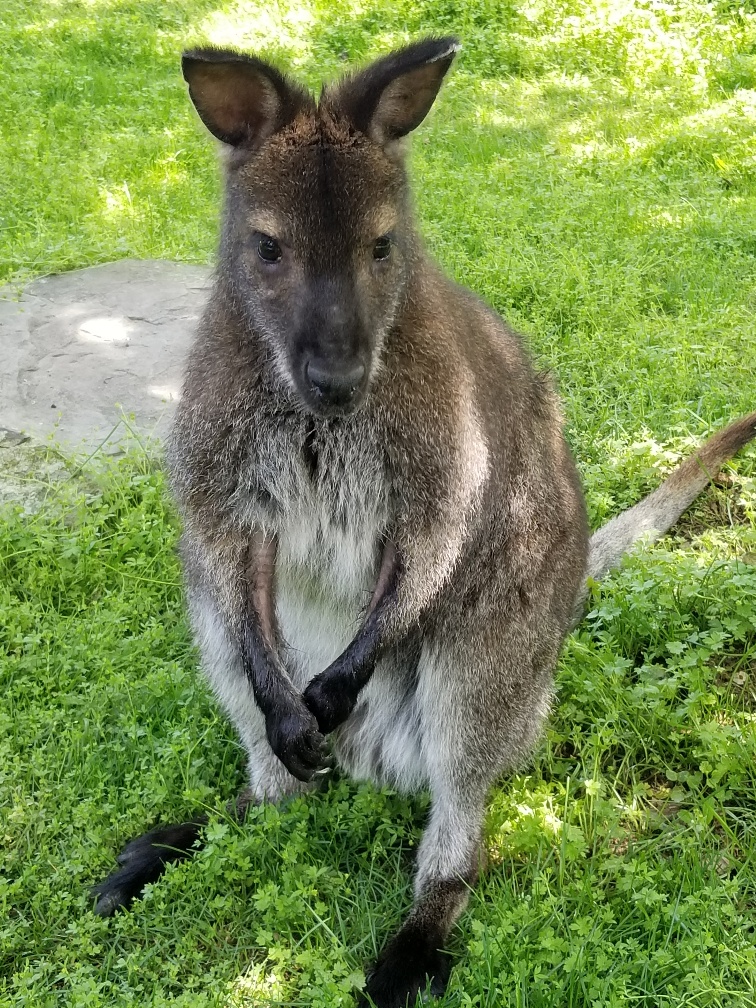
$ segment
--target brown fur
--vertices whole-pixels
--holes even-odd
[[[653,541],[670,528],[704,488],[715,478],[722,465],[756,436],[756,412],[735,421],[713,435],[669,476],[660,487],[636,505],[611,520],[591,537],[587,572],[591,578],[599,579],[614,566],[633,544],[642,538]],[[576,620],[582,614],[582,592],[575,612]]]
[[[192,620],[206,670],[249,751],[250,793],[257,801],[305,790],[322,758],[323,734],[330,733],[335,756],[348,771],[405,788],[430,787],[434,807],[418,856],[415,909],[380,959],[366,992],[379,1008],[397,1008],[427,985],[441,992],[449,970],[439,952],[477,874],[486,794],[495,778],[529,754],[548,709],[555,660],[583,590],[589,545],[585,511],[577,473],[564,439],[559,403],[548,379],[534,371],[518,336],[475,295],[445,278],[426,257],[414,226],[400,140],[425,117],[457,48],[453,38],[420,42],[327,89],[318,105],[260,61],[213,49],[187,54],[184,67],[193,99],[209,129],[232,145],[226,159],[226,204],[216,285],[192,350],[169,448],[172,484],[184,521],[183,555]],[[722,447],[726,453],[748,439],[731,431]]]

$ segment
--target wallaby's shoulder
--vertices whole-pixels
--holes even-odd
[[[474,420],[488,451],[500,458],[548,449],[561,434],[563,421],[559,399],[549,375],[537,370],[522,338],[490,305],[468,288],[452,280],[430,260],[423,257],[394,339],[387,348],[392,381],[389,391],[394,406],[405,406],[404,422],[412,412],[416,423],[407,425],[409,434],[424,418],[435,425],[437,436],[450,448],[457,438],[466,439],[465,420]]]

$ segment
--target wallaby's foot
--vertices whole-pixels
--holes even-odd
[[[165,870],[167,864],[190,857],[197,849],[195,845],[205,820],[196,821],[158,827],[130,842],[116,860],[121,867],[92,889],[91,894],[98,896],[94,911],[101,916],[111,916],[118,908],[127,908],[141,893],[145,885],[155,882]]]
[[[430,995],[440,997],[446,989],[451,969],[450,957],[437,947],[441,940],[436,933],[430,935],[427,930],[411,926],[402,929],[385,947],[367,981],[365,993],[359,1004],[359,1008],[414,1008],[418,994],[425,992],[430,982]]]

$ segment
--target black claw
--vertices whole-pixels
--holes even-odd
[[[314,773],[314,770],[299,763],[291,761],[285,764],[289,772],[297,779],[304,783],[308,783],[311,779]]]
[[[289,757],[285,764],[290,773],[299,780],[306,783],[311,780],[319,766],[319,762],[311,761],[304,762],[302,759],[293,759]]]
[[[297,779],[308,782],[323,765],[327,757],[325,742],[321,738],[320,742],[304,745],[295,749],[292,745],[279,756],[286,767]]]

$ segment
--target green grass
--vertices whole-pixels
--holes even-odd
[[[756,226],[756,14],[730,3],[564,0],[376,2],[239,3],[6,0],[3,9],[0,270],[11,281],[129,255],[212,260],[219,192],[213,147],[196,123],[176,68],[181,46],[204,39],[246,46],[295,67],[310,81],[425,31],[459,31],[466,45],[435,112],[415,139],[412,163],[421,225],[437,258],[523,330],[540,363],[555,370],[595,524],[641,496],[697,437],[753,405]],[[183,612],[172,515],[160,470],[142,453],[63,481],[36,515],[6,509],[0,528],[0,955],[0,1003],[15,1006],[178,1006],[350,1005],[363,968],[405,908],[425,803],[343,781],[304,801],[257,810],[243,829],[226,820],[224,804],[243,780],[241,749],[198,677]],[[488,822],[489,874],[476,890],[452,946],[459,959],[444,1006],[547,1008],[755,1006],[756,996],[756,468],[751,450],[667,542],[638,554],[594,593],[590,614],[564,649],[554,716],[533,764],[495,791]],[[172,868],[132,912],[104,922],[88,912],[87,887],[110,868],[114,851],[153,821],[181,817],[203,805],[212,811],[209,846],[192,862]]]
[[[0,882],[1,1003],[16,1006],[154,1006],[349,1005],[363,967],[408,903],[411,865],[426,803],[340,780],[322,794],[253,812],[244,828],[228,821],[223,804],[243,782],[241,749],[198,678],[183,612],[175,547],[177,530],[159,467],[139,452],[63,481],[36,515],[6,509],[0,532],[0,782],[3,861]],[[568,643],[559,671],[559,702],[533,766],[495,791],[487,826],[491,871],[476,891],[452,946],[459,960],[445,1006],[753,1005],[756,826],[756,475],[751,461],[728,490],[708,495],[680,530],[690,538],[640,553],[594,594],[590,614]],[[193,863],[174,867],[132,912],[105,922],[91,914],[87,887],[110,869],[115,850],[153,821],[176,819],[204,807],[211,811],[210,843]],[[654,468],[653,451],[633,455],[639,472]],[[739,525],[721,522],[729,507]]]

